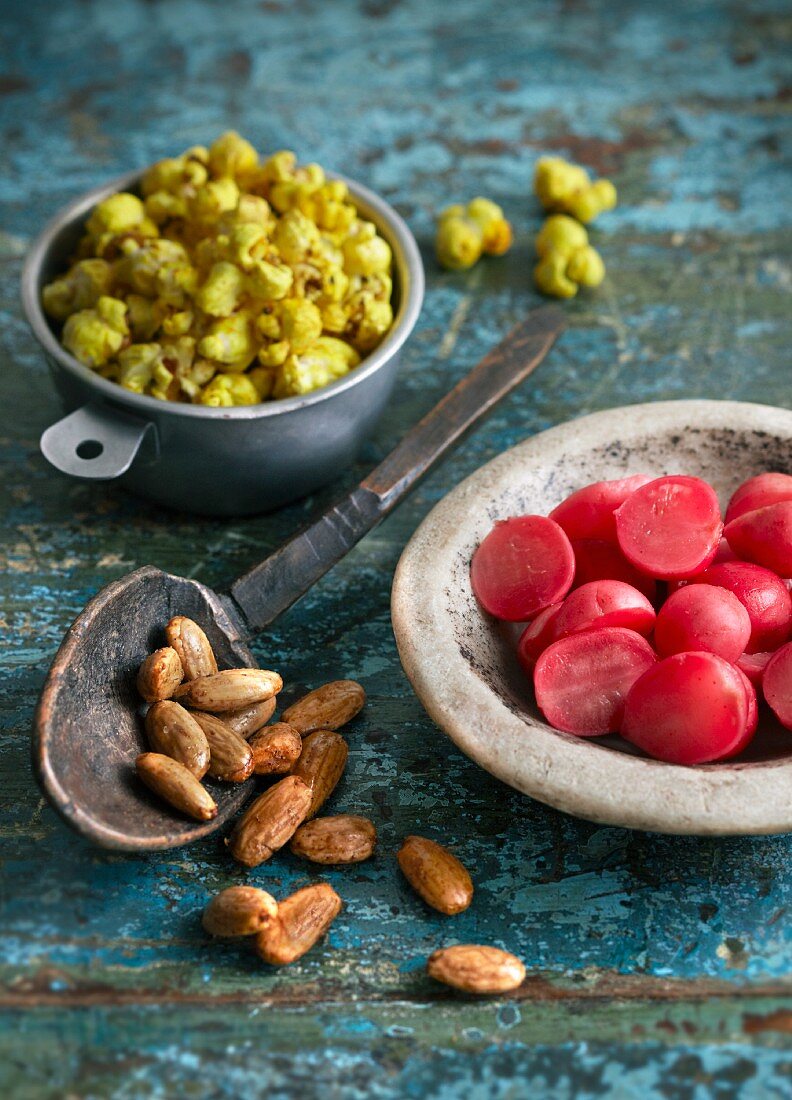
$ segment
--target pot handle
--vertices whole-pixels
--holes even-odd
[[[145,440],[147,449],[152,459],[158,454],[157,437],[154,424],[101,403],[90,403],[73,412],[46,429],[40,438],[40,448],[45,458],[59,471],[74,477],[91,480],[110,480],[118,477],[128,470]]]

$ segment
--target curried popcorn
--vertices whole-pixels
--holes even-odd
[[[585,224],[591,223],[600,213],[613,209],[616,205],[617,197],[616,189],[609,179],[601,179],[593,182],[585,169],[555,157],[543,157],[537,163],[534,182],[536,194],[546,211],[568,214]]]
[[[535,284],[542,293],[559,298],[570,298],[576,295],[580,285],[592,288],[600,285],[605,275],[605,267],[600,255],[588,242],[588,234],[585,227],[571,217],[559,214],[548,217],[535,241],[539,261],[534,270]]]
[[[254,147],[237,133],[227,131],[208,148],[196,146],[152,166],[142,176],[139,195],[118,193],[98,204],[89,217],[71,267],[42,290],[44,311],[63,327],[60,341],[79,361],[132,392],[163,399],[221,407],[251,404],[310,392],[349,373],[392,327],[392,251],[373,224],[359,215],[344,182],[328,179],[318,164],[298,165],[294,154],[284,150],[263,161]],[[470,212],[486,251],[498,251],[492,203]]]
[[[438,261],[442,266],[452,270],[463,270],[472,267],[484,253],[502,256],[512,244],[512,230],[510,224],[505,218],[501,207],[487,199],[476,197],[465,206],[460,204],[450,206],[441,212],[438,222],[436,241],[436,250]]]

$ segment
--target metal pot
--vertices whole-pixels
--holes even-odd
[[[66,268],[91,209],[117,190],[136,190],[142,173],[134,172],[120,177],[72,202],[51,220],[32,247],[22,274],[22,302],[29,324],[43,348],[67,416],[47,429],[41,437],[41,450],[50,463],[62,472],[81,479],[116,480],[134,492],[169,507],[212,515],[243,515],[269,510],[301,497],[331,480],[353,460],[381,414],[395,382],[400,349],[416,324],[423,300],[424,276],[419,250],[409,229],[392,207],[363,186],[347,180],[352,199],[363,216],[373,222],[392,248],[394,261],[394,325],[382,343],[347,376],[311,394],[251,406],[223,408],[168,402],[132,393],[83,366],[63,348],[41,305],[41,288]]]

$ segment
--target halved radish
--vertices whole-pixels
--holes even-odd
[[[538,705],[550,724],[557,729],[582,736],[592,736],[618,730],[622,717],[625,698],[632,685],[656,660],[653,650],[643,637],[631,630],[615,627],[603,627],[571,635],[553,643],[539,656],[534,672],[534,685]]]
[[[683,476],[668,476],[656,479],[634,491],[616,512],[616,526],[619,545],[627,558],[641,571],[660,579],[672,580],[690,578],[705,569],[715,555],[723,531],[717,498],[711,486],[699,478]]]
[[[636,489],[652,480],[649,474],[637,474],[621,479],[597,482],[586,486],[568,496],[550,513],[550,517],[560,525],[571,539],[601,539],[616,541],[615,511]]]
[[[792,576],[792,499],[780,501],[741,515],[729,523],[725,531],[730,545],[740,558],[763,566],[783,577]]]
[[[576,566],[573,584],[574,589],[592,581],[603,580],[618,580],[631,585],[645,595],[651,601],[655,601],[657,594],[657,585],[654,579],[639,572],[626,558],[616,543],[602,539],[571,539],[575,558]]]
[[[746,653],[742,654],[736,662],[736,666],[748,679],[755,686],[761,686],[765,669],[767,665],[774,655],[774,652],[760,652],[750,654]]]
[[[777,502],[792,499],[792,475],[779,472],[764,472],[742,483],[731,497],[725,516],[725,522],[728,523],[744,514]]]
[[[678,653],[666,658],[647,670],[634,684],[627,697],[621,729],[623,737],[653,757],[674,764],[700,764],[724,758],[736,748],[744,736],[748,720],[748,700],[741,672],[714,653]]]
[[[712,566],[695,578],[691,583],[715,585],[724,588],[733,593],[746,609],[751,620],[752,632],[747,649],[749,653],[772,651],[787,640],[792,630],[792,596],[783,582],[774,572],[752,563],[736,561]]]
[[[523,670],[531,677],[537,660],[541,654],[554,640],[554,620],[563,603],[558,602],[539,613],[533,621],[526,627],[521,636],[518,645],[517,656]]]
[[[474,593],[485,610],[499,619],[518,622],[530,619],[547,606],[562,599],[570,588],[574,574],[574,555],[569,540],[561,528],[550,517],[527,515],[498,522],[476,550],[471,565],[471,582]]]
[[[765,669],[762,684],[765,699],[780,721],[786,728],[792,730],[792,641],[777,651]]]
[[[554,620],[553,628],[556,639],[595,627],[623,627],[644,635],[649,634],[654,626],[656,615],[651,603],[641,592],[624,582],[613,580],[591,581],[574,590],[567,596]]]
[[[659,655],[663,657],[682,652],[705,651],[714,653],[733,663],[743,654],[751,636],[751,621],[747,611],[734,594],[725,589],[709,585],[687,585],[670,595],[659,611],[655,629],[655,645]]]
[[[732,759],[740,754],[752,741],[757,729],[759,716],[757,695],[754,686],[748,677],[738,667],[743,683],[746,694],[747,710],[746,726],[742,736],[730,753],[720,759]]]

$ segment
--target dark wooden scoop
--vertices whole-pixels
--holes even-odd
[[[134,758],[146,748],[141,719],[144,710],[135,688],[136,671],[147,654],[164,643],[163,627],[175,613],[194,618],[208,634],[221,668],[255,665],[246,643],[300,597],[390,511],[439,457],[540,363],[564,327],[564,314],[555,307],[544,307],[531,313],[424,417],[364,481],[266,559],[232,584],[230,594],[219,594],[196,581],[167,574],[148,565],[105,587],[86,607],[66,635],[47,678],[35,716],[33,752],[37,775],[45,793],[65,821],[96,844],[117,850],[148,851],[181,845],[210,833],[223,824],[250,796],[253,780],[237,785],[206,782],[220,809],[215,820],[204,824],[185,819],[151,796],[135,776]]]

